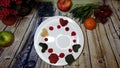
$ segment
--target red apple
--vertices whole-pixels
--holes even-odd
[[[70,0],[58,0],[57,5],[58,9],[64,12],[65,12],[69,11],[72,6],[72,1]]]

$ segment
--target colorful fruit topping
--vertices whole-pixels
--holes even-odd
[[[48,36],[48,33],[47,29],[43,28],[41,34],[40,33],[41,37],[45,37]]]
[[[112,11],[108,5],[101,5],[103,6],[99,6],[99,8],[94,10],[94,12],[95,20],[102,23],[103,24],[105,24],[107,22],[107,18],[111,16],[112,12]]]
[[[43,40],[47,42],[48,40],[48,38],[46,38]]]
[[[62,27],[59,25],[57,25],[57,28],[60,29]]]
[[[71,34],[71,36],[76,36],[76,32],[74,31],[72,31]]]
[[[65,30],[68,31],[69,31],[69,27],[66,27]]]
[[[38,45],[42,47],[41,52],[43,53],[48,49],[48,45],[45,43],[38,43],[40,44]]]
[[[72,49],[68,49],[69,52],[72,52]]]
[[[59,19],[61,26],[65,27],[63,26],[66,26],[68,24],[68,20],[64,20],[63,18],[60,18],[60,21]]]
[[[50,26],[49,29],[50,30],[52,31],[54,28],[53,26]]]
[[[53,53],[51,54],[50,55],[48,58],[50,62],[51,63],[55,64],[55,62],[56,64],[59,59],[57,54]]]
[[[53,51],[52,47],[51,49],[50,47],[48,50],[49,53],[52,53]]]
[[[66,55],[64,53],[60,53],[59,57],[62,58]]]
[[[74,38],[73,43],[76,43],[76,39],[75,40]]]
[[[96,28],[97,24],[94,18],[88,18],[84,21],[84,25],[86,29],[92,30]]]
[[[72,54],[70,54],[66,56],[65,59],[65,60],[69,65],[73,63],[75,60]]]
[[[81,46],[80,44],[76,44],[72,46],[74,52],[78,52],[78,51]]]

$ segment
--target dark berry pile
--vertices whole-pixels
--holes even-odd
[[[94,12],[95,20],[101,22],[103,24],[104,24],[109,20],[107,18],[111,16],[112,12],[112,11],[109,6],[105,5],[101,5],[103,6],[99,6],[99,8],[94,10]]]

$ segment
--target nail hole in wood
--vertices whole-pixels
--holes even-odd
[[[102,60],[98,60],[99,63],[103,63],[103,61]]]

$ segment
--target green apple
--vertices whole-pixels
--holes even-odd
[[[0,34],[0,47],[5,47],[9,46],[13,43],[14,39],[14,34],[12,32],[8,31],[1,31]]]

